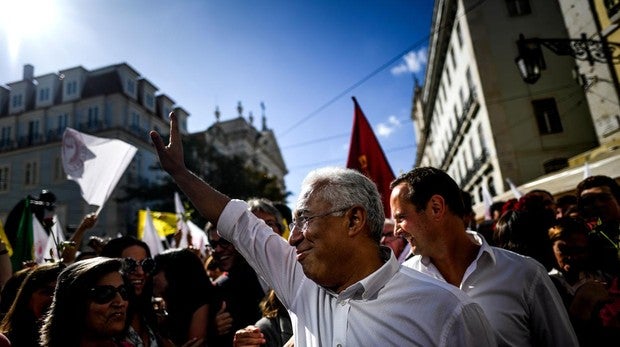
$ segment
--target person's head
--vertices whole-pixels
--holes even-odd
[[[391,184],[392,191],[390,199],[391,210],[396,224],[396,233],[406,238],[411,244],[413,252],[417,254],[429,255],[433,253],[433,248],[438,244],[439,234],[435,231],[439,228],[465,232],[465,227],[463,219],[465,212],[462,199],[461,190],[453,179],[442,170],[430,167],[423,167],[414,169],[396,178]]]
[[[559,219],[563,217],[577,217],[578,213],[577,206],[577,199],[576,195],[569,194],[559,197],[556,202],[556,219]]]
[[[491,217],[493,221],[497,221],[502,214],[503,212],[503,208],[506,202],[504,201],[497,201],[493,203],[492,202],[490,209],[490,211]]]
[[[532,196],[539,197],[540,201],[541,201],[542,207],[554,213],[555,213],[555,200],[553,196],[549,191],[541,189],[535,189],[533,190],[528,192],[525,196]]]
[[[357,271],[353,260],[369,261],[370,251],[379,256],[379,246],[385,217],[383,207],[375,184],[363,174],[351,169],[329,167],[312,171],[304,179],[294,213],[295,222],[291,224],[291,235],[288,242],[297,249],[297,258],[307,276],[320,285],[327,288],[340,288],[350,276],[352,271]]]
[[[19,335],[18,331],[28,334],[32,334],[32,328],[36,323],[45,313],[51,304],[58,275],[65,266],[61,263],[48,263],[44,264],[36,265],[27,273],[7,314],[0,325],[0,331],[7,332],[12,332]],[[26,336],[19,336],[20,339]]]
[[[584,219],[589,219],[600,218],[603,223],[616,222],[620,222],[620,187],[614,179],[607,176],[598,175],[596,176],[591,176],[583,180],[578,184],[577,188],[578,208],[581,215]]]
[[[394,234],[395,224],[392,219],[386,218],[384,224],[384,226],[381,240],[381,244],[390,248],[394,252],[394,256],[398,258],[405,248],[407,241],[403,237],[397,236]]]
[[[282,235],[284,229],[282,221],[282,217],[280,211],[274,206],[272,202],[266,199],[262,198],[252,198],[247,201],[248,205],[250,211],[259,218],[263,220],[273,231],[279,235]]]
[[[188,340],[189,326],[193,314],[197,307],[196,302],[205,303],[200,299],[209,295],[209,289],[212,285],[204,269],[202,261],[197,254],[186,248],[181,249],[170,249],[155,256],[156,269],[153,273],[153,293],[155,297],[161,297],[165,303],[168,314],[167,321],[167,332],[174,343],[180,345]]]
[[[206,272],[208,276],[211,280],[213,282],[223,274],[223,272],[221,269],[220,265],[216,259],[212,256],[211,256],[206,259],[204,266]]]
[[[244,261],[244,258],[241,256],[232,243],[221,237],[216,228],[215,224],[208,222],[205,227],[211,251],[211,255],[220,265],[221,270],[228,272],[240,261]]]
[[[60,273],[51,306],[46,315],[42,330],[42,345],[46,347],[77,346],[83,341],[98,342],[107,341],[123,333],[126,326],[126,316],[128,291],[120,271],[122,264],[121,260],[103,257],[97,257],[80,261],[70,265]]]
[[[26,267],[14,272],[4,285],[0,294],[0,313],[4,316],[9,310],[12,305],[23,282],[27,276],[34,268],[32,267]]]
[[[587,225],[583,220],[568,217],[564,217],[557,220],[555,224],[548,230],[548,235],[551,242],[555,261],[555,266],[559,270],[565,273],[571,273],[578,274],[579,270],[584,270],[588,264],[589,251],[588,244],[588,237],[589,229]]]
[[[109,240],[102,249],[100,255],[105,257],[116,258],[121,258],[123,261],[122,273],[131,284],[135,295],[139,298],[145,290],[150,297],[150,291],[149,287],[151,274],[155,266],[154,261],[151,256],[150,249],[146,243],[131,236],[124,236]]]

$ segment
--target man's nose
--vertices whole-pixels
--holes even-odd
[[[289,243],[292,246],[294,246],[300,242],[303,238],[303,234],[299,228],[294,227],[294,228],[290,230]]]

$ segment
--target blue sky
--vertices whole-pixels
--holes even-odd
[[[293,193],[288,201],[291,206],[295,203],[302,179],[312,169],[324,166],[345,166],[353,117],[352,95],[356,97],[374,130],[395,174],[412,169],[415,157],[415,139],[410,114],[414,74],[422,82],[423,78],[433,2],[428,0],[341,1],[225,0],[214,1],[110,0],[0,0],[0,84],[21,80],[23,64],[34,64],[36,76],[80,65],[90,70],[125,61],[191,114],[188,123],[190,132],[204,130],[214,122],[214,110],[218,105],[224,120],[237,116],[236,105],[241,100],[245,115],[252,111],[256,126],[260,128],[261,102],[265,104],[268,127],[274,130],[289,171],[286,180],[287,190]]]

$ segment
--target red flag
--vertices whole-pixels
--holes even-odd
[[[390,192],[389,184],[396,178],[373,131],[354,96],[353,99],[355,107],[352,133],[347,163],[347,168],[356,169],[374,181],[381,196],[385,214],[387,218],[391,218],[390,206],[389,202]]]

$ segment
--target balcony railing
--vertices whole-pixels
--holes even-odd
[[[472,165],[468,168],[466,173],[461,182],[460,186],[463,187],[469,183],[484,166],[488,161],[488,151],[483,148],[481,152],[477,158],[473,161]]]
[[[447,170],[453,159],[464,138],[464,137],[468,130],[472,120],[475,116],[479,108],[479,105],[475,90],[471,89],[470,91],[469,98],[465,101],[460,117],[457,118],[456,125],[451,134],[448,144],[448,150],[441,163],[441,167],[443,170]]]

